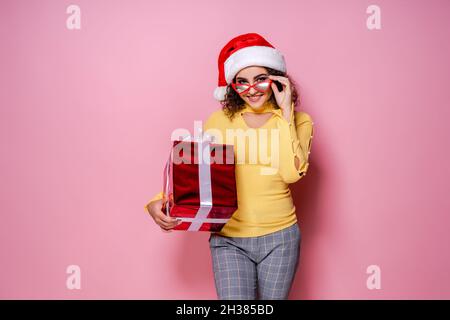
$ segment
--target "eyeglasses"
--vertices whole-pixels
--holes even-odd
[[[272,81],[269,77],[268,79],[258,82],[252,85],[239,83],[232,83],[232,86],[235,91],[239,94],[244,94],[248,92],[252,87],[259,92],[265,93],[265,92],[269,90]]]

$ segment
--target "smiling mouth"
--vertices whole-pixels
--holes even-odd
[[[255,103],[261,100],[262,95],[256,95],[254,96],[248,96],[248,100],[253,103]]]

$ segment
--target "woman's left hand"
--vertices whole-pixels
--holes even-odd
[[[281,76],[269,75],[270,80],[275,80],[282,84],[283,88],[283,90],[282,91],[278,91],[277,85],[273,82],[272,81],[271,87],[277,103],[279,107],[283,110],[283,113],[288,112],[289,115],[290,111],[290,110],[292,102],[292,95],[290,83],[289,79],[286,77]]]

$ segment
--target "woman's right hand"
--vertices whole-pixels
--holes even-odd
[[[150,202],[147,206],[147,209],[150,215],[153,219],[157,225],[159,225],[162,230],[167,232],[171,232],[173,228],[180,224],[182,221],[179,219],[173,218],[166,215],[162,210],[162,199],[161,199]]]

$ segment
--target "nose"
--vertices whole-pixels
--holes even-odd
[[[258,91],[253,87],[249,90],[249,94],[252,95],[256,94]]]

